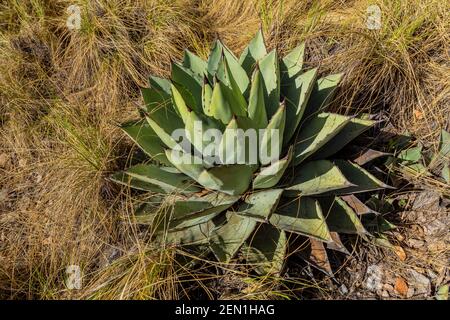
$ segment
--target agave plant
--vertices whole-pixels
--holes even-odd
[[[145,104],[141,111],[142,119],[123,124],[121,128],[149,156],[149,161],[131,167],[112,176],[112,180],[136,189],[165,194],[171,206],[164,212],[147,210],[148,206],[141,206],[137,214],[138,222],[152,224],[160,232],[158,238],[168,243],[184,245],[197,245],[211,250],[220,262],[228,263],[238,253],[260,273],[280,272],[284,261],[290,235],[300,235],[308,239],[310,246],[308,261],[326,271],[331,271],[326,256],[326,248],[347,252],[339,237],[340,233],[369,235],[359,216],[373,212],[355,194],[389,187],[362,167],[365,163],[384,154],[365,148],[358,156],[347,159],[332,157],[358,136],[375,124],[373,120],[330,113],[325,111],[341,79],[341,73],[318,78],[318,69],[303,70],[305,44],[301,44],[280,60],[275,50],[268,53],[260,30],[238,59],[220,40],[216,40],[206,62],[187,50],[181,63],[172,62],[171,80],[150,76],[150,88],[143,88],[142,93]],[[249,129],[274,129],[278,134],[279,147],[270,147],[273,135],[265,134],[258,137],[257,145],[260,151],[270,149],[271,161],[259,157],[255,163],[250,163],[246,157],[245,163],[212,162],[201,156],[205,141],[195,130],[194,122],[200,122],[205,128],[213,128],[223,133],[218,149],[226,145],[229,130],[238,128]],[[186,132],[192,148],[174,151],[179,145],[172,134],[177,128]],[[179,161],[180,153],[189,158],[193,162]],[[243,146],[237,145],[232,150],[237,153]]]

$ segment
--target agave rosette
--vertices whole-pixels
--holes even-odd
[[[171,195],[171,208],[163,213],[140,209],[138,222],[153,223],[158,220],[163,241],[185,245],[198,245],[209,248],[220,262],[228,263],[240,250],[247,262],[254,264],[258,273],[279,272],[284,262],[290,234],[305,236],[309,239],[311,250],[307,260],[323,270],[331,272],[326,256],[326,248],[346,252],[338,234],[369,234],[361,221],[361,215],[374,213],[355,194],[383,189],[389,187],[361,166],[382,154],[369,149],[356,159],[334,159],[334,155],[362,133],[373,126],[376,121],[326,112],[326,107],[332,98],[341,78],[341,73],[318,78],[317,68],[304,70],[303,65],[305,45],[301,44],[280,60],[275,50],[268,53],[260,30],[238,58],[220,40],[216,40],[206,62],[187,50],[182,63],[172,63],[171,80],[151,76],[150,87],[141,89],[145,105],[142,119],[126,123],[120,126],[149,157],[149,162],[133,166],[112,176],[113,180],[136,189]],[[173,150],[178,145],[172,134],[177,129],[185,130],[190,138],[196,135],[193,128],[193,122],[200,122],[207,128],[214,128],[224,133],[222,139],[226,138],[228,128],[276,129],[279,133],[280,147],[271,151],[279,160],[270,163],[260,158],[254,163],[217,164],[202,160],[190,163],[180,162]],[[261,136],[258,141],[259,148],[268,148],[270,136]],[[202,150],[203,139],[190,139],[195,150]],[[188,157],[198,157],[185,150]]]

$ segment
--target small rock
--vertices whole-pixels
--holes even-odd
[[[371,265],[367,267],[366,276],[366,288],[369,290],[375,292],[373,291],[381,290],[382,286],[382,279],[383,275],[381,266],[377,265]]]
[[[438,236],[447,232],[447,226],[445,222],[438,220],[440,219],[435,219],[431,221],[430,221],[424,225],[424,231],[427,236]]]
[[[414,270],[410,270],[410,274],[411,276],[409,280],[409,284],[415,288],[415,294],[418,295],[429,295],[431,290],[431,283],[429,279],[425,276],[422,274]]]
[[[385,298],[389,298],[390,296],[387,290],[383,290],[381,294],[381,297]]]
[[[425,242],[421,240],[415,239],[409,239],[408,242],[408,246],[412,248],[416,248],[416,249],[424,246],[425,244]]]
[[[440,197],[439,193],[431,191],[424,191],[420,193],[419,193],[414,200],[412,207],[412,210],[429,210],[436,209],[436,206],[439,206],[439,201]]]
[[[344,295],[348,294],[348,290],[346,286],[343,284],[339,287],[339,293],[340,291],[341,295]]]

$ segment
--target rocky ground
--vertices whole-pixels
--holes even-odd
[[[448,230],[450,225],[449,210],[449,203],[437,191],[413,191],[397,196],[398,200],[406,201],[405,210],[398,215],[397,227],[390,235],[395,246],[392,250],[379,247],[363,245],[363,249],[359,250],[359,259],[349,259],[337,276],[337,282],[332,281],[334,289],[330,295],[341,299],[428,299],[445,296],[445,289],[450,280],[449,265],[449,245],[450,239]]]

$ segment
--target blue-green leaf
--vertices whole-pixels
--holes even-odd
[[[183,66],[189,69],[200,78],[203,78],[207,71],[207,62],[203,60],[188,50],[186,49],[184,52]]]
[[[230,214],[227,222],[222,226],[213,230],[210,239],[210,246],[214,254],[220,262],[228,263],[234,256],[243,244],[254,231],[257,223],[256,220],[234,214]]]
[[[296,138],[296,143],[294,147],[294,153],[293,164],[298,165],[324,145],[339,133],[349,122],[352,118],[336,114],[326,113],[321,113],[311,119],[301,127],[300,131]]]
[[[319,160],[315,161],[311,161],[296,168],[296,173],[293,180],[286,189],[286,196],[311,195],[318,195],[330,191],[341,189],[345,189],[354,185],[343,175],[343,174],[337,166],[333,165],[333,163],[327,160]]]
[[[312,199],[307,197],[302,197],[288,202],[288,203],[281,205],[277,208],[270,218],[270,223],[275,226],[286,231],[300,234],[315,238],[322,241],[330,241],[331,237],[325,219],[323,215],[318,201]]]
[[[286,103],[286,126],[284,134],[284,141],[286,145],[294,134],[301,120],[311,93],[315,83],[317,75],[317,67],[300,75],[293,79],[289,79],[282,83],[282,90]]]
[[[246,241],[241,250],[247,263],[254,267],[256,272],[263,275],[268,274],[272,274],[279,275],[282,269],[285,259],[285,255],[288,243],[286,234],[285,232],[267,224],[261,224],[256,229],[255,233]]]
[[[249,45],[245,48],[240,57],[239,61],[244,70],[246,71],[249,77],[252,73],[253,67],[255,66],[256,62],[263,58],[267,53],[266,47],[264,43],[264,40],[261,28],[255,36],[249,43]]]
[[[275,114],[278,109],[280,102],[280,81],[279,64],[276,51],[274,50],[262,58],[259,63],[259,68],[262,76],[263,82],[265,102],[266,112],[269,119]]]
[[[343,74],[332,74],[318,79],[312,91],[305,111],[301,122],[307,122],[311,116],[319,113],[324,111],[333,98],[336,92],[336,90],[342,78]]]
[[[122,173],[132,178],[139,180],[145,183],[158,186],[167,193],[172,192],[195,192],[199,191],[199,188],[195,186],[193,181],[185,175],[179,172],[175,172],[173,168],[167,168],[149,164],[141,164],[130,167]],[[116,181],[125,184],[129,181],[120,181],[118,178]],[[126,179],[126,176],[122,177]]]
[[[145,120],[140,120],[138,121],[133,121],[125,123],[120,126],[123,131],[148,155],[149,155],[151,159],[167,165],[172,166],[165,155],[165,149],[161,140],[154,131]]]

